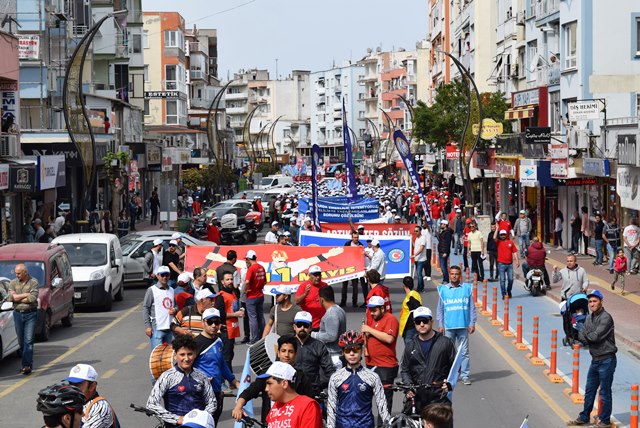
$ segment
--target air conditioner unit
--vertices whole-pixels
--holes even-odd
[[[526,13],[523,11],[519,12],[518,12],[516,16],[516,23],[519,24],[524,24],[526,17]]]
[[[0,138],[0,157],[17,157],[21,156],[21,152],[17,135],[2,135]]]
[[[510,72],[510,76],[513,78],[517,78],[518,76],[519,66],[517,62],[512,64],[511,63]]]
[[[590,131],[588,130],[578,129],[574,128],[569,132],[568,137],[568,143],[569,149],[584,150],[589,149],[590,141]]]

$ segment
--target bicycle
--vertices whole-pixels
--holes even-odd
[[[157,415],[157,413],[145,407],[136,405],[133,403],[131,403],[130,406],[134,411],[146,414],[149,417],[155,417],[158,421],[159,423],[154,427],[157,428],[165,428],[169,426]]]
[[[251,417],[245,415],[240,421],[240,422],[244,424],[245,427],[249,427],[250,428],[256,426],[262,428],[267,428],[267,425]]]
[[[442,383],[426,384],[413,384],[397,383],[394,385],[384,386],[387,388],[397,392],[403,392],[405,396],[403,403],[403,412],[393,416],[384,424],[385,428],[422,428],[419,411],[416,408],[415,395],[418,390],[423,389],[441,390],[440,400],[446,396],[447,392],[442,389]],[[413,393],[411,397],[406,397],[409,392]]]

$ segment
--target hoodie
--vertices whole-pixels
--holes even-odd
[[[570,269],[566,267],[552,274],[552,282],[554,283],[562,281],[561,295],[566,301],[573,295],[587,290],[589,283],[587,274],[584,268],[576,265],[575,269]]]
[[[531,267],[544,267],[545,265],[546,252],[541,242],[533,242],[529,247],[527,254],[527,264]]]

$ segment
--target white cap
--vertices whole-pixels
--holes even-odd
[[[321,273],[322,271],[322,270],[319,266],[315,265],[313,266],[311,266],[308,271],[309,274],[314,274]]]
[[[176,240],[175,239],[171,239],[173,240],[170,240],[169,245],[178,246],[178,244]]]
[[[183,416],[183,422],[181,426],[185,427],[196,428],[215,428],[215,423],[213,417],[207,411],[195,409]]]
[[[254,250],[250,250],[246,253],[245,258],[246,259],[250,259],[254,260],[257,259],[257,255],[255,251]]]
[[[525,210],[521,210],[520,209],[519,214],[526,214],[526,211]]]
[[[85,364],[77,364],[69,371],[69,376],[63,380],[73,383],[80,383],[86,380],[93,382],[97,381],[98,375],[95,369],[91,365]]]
[[[288,364],[283,362],[277,361],[271,365],[265,374],[258,376],[258,378],[265,378],[274,377],[285,380],[293,381],[295,377],[296,371],[292,366]]]
[[[195,293],[195,300],[198,301],[207,298],[212,298],[216,296],[217,295],[207,288],[203,287]]]
[[[448,220],[444,219],[445,220],[441,220],[440,224],[448,225],[449,224]]]
[[[503,229],[499,231],[499,235],[503,235],[502,234],[506,235],[507,233],[507,231]]]
[[[461,213],[461,209],[458,208],[454,211],[457,213]]]
[[[372,243],[373,246],[380,246],[380,243],[378,239],[376,238],[374,238],[371,243]]]
[[[399,220],[402,218],[398,215],[397,214],[394,218],[394,220]]]
[[[215,317],[220,318],[220,313],[218,309],[214,308],[209,308],[205,310],[202,316],[203,321],[204,320]]]
[[[273,221],[271,224],[272,228],[274,226],[278,226],[279,224],[279,222],[277,221]]]
[[[359,225],[357,228],[358,230],[363,229],[366,227],[363,225]]]
[[[371,308],[376,307],[385,306],[385,304],[384,299],[380,296],[372,296],[369,300],[367,304],[367,307]]]
[[[157,271],[157,274],[168,273],[170,273],[170,270],[168,266],[160,266]]]
[[[182,235],[178,232],[172,234],[171,238],[177,240],[177,239],[181,239],[182,237]]]
[[[192,278],[190,274],[185,272],[183,272],[178,276],[177,281],[180,282],[186,283],[190,281],[191,281]]]
[[[163,245],[161,244],[163,244],[163,240],[161,238],[157,238],[153,240],[153,246]]]
[[[414,320],[418,318],[423,318],[428,317],[433,318],[433,316],[432,312],[429,308],[422,306],[421,306],[413,310],[413,316]]]
[[[279,285],[281,286],[272,287],[271,289],[271,293],[276,296],[278,295],[282,295],[283,294],[288,295],[292,294],[292,288],[286,285]]]
[[[291,236],[291,233],[287,231],[283,233],[283,235],[288,237]]]
[[[218,284],[215,276],[211,277],[207,277],[206,282],[206,283],[214,285]]]
[[[312,324],[312,316],[309,312],[305,311],[300,311],[295,314],[294,318],[294,322],[305,322],[311,324]]]

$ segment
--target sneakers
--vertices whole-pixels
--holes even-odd
[[[581,426],[589,424],[589,421],[585,421],[579,418],[574,419],[576,420],[571,420],[566,423],[567,426]]]
[[[20,373],[24,375],[28,375],[32,373],[32,367],[28,366],[24,367],[20,370]]]
[[[508,296],[510,300],[512,297],[512,292],[510,291],[508,291]]]
[[[431,281],[433,279],[429,276],[427,276],[423,278],[425,279],[423,280],[427,281]]]
[[[466,385],[471,385],[472,383],[470,379],[471,378],[463,378],[463,383]]]

